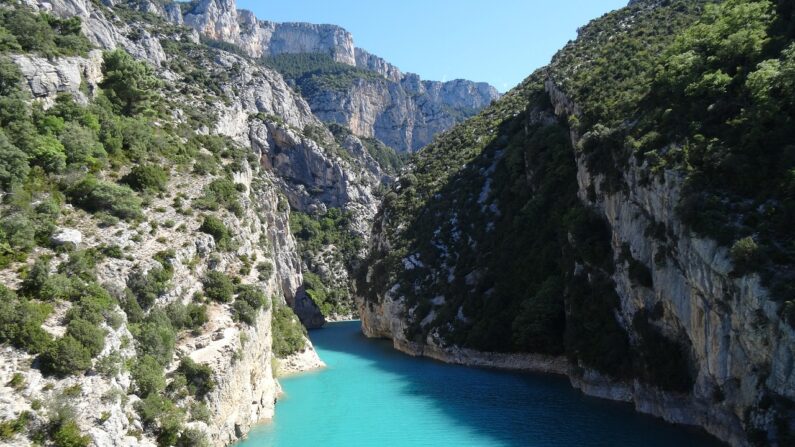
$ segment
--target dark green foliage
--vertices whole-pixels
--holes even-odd
[[[567,301],[567,321],[565,335],[566,350],[569,356],[577,359],[587,366],[603,371],[618,377],[632,377],[632,362],[628,336],[616,320],[615,310],[619,303],[619,299],[615,291],[613,281],[605,275],[597,273],[590,281],[582,275],[574,277],[570,284],[570,289]]]
[[[305,329],[293,311],[287,306],[281,305],[274,308],[272,325],[273,337],[273,349],[275,354],[280,357],[284,357],[301,350],[305,347],[305,343],[304,338],[306,334]]]
[[[212,300],[222,303],[227,303],[232,301],[234,290],[234,286],[230,278],[222,272],[216,271],[210,271],[205,276],[202,282],[203,284],[205,295]]]
[[[13,8],[0,10],[0,52],[26,52],[37,53],[47,57],[85,55],[91,47],[89,41],[82,35],[80,18],[76,17],[62,19],[46,14],[38,14],[19,6]]]
[[[327,287],[319,276],[311,272],[306,271],[303,276],[304,281],[303,285],[307,294],[315,303],[319,308],[324,316],[328,316],[336,314],[341,315],[346,315],[352,311],[351,297],[349,291],[344,288]]]
[[[15,293],[4,286],[0,284],[0,343],[10,343],[19,348],[24,349],[31,353],[43,353],[52,342],[52,337],[40,327],[52,311],[52,306],[44,304],[39,304],[22,299],[18,299]]]
[[[734,251],[736,273],[759,272],[777,300],[788,301],[794,296],[792,267],[795,263],[792,245],[795,233],[791,224],[795,215],[795,191],[792,187],[795,154],[793,150],[795,105],[795,47],[793,43],[791,3],[762,0],[731,0],[709,5],[698,23],[677,37],[673,45],[660,56],[659,67],[654,73],[652,89],[637,116],[638,122],[634,134],[638,136],[654,132],[665,136],[645,150],[653,151],[659,165],[668,168],[686,168],[687,179],[679,213],[691,230],[700,235],[708,236],[727,246],[738,244]]]
[[[103,146],[97,139],[96,131],[74,122],[67,122],[59,133],[59,141],[63,147],[63,151],[66,157],[66,163],[70,165],[84,166],[88,166],[95,169],[101,167],[107,154]]]
[[[7,441],[14,437],[17,434],[26,432],[31,418],[31,414],[27,412],[22,412],[17,418],[6,420],[0,422],[0,440]]]
[[[123,177],[121,182],[127,185],[137,191],[143,191],[160,192],[165,191],[169,176],[168,172],[163,168],[157,165],[139,165],[133,167],[128,175]]]
[[[78,318],[74,318],[67,324],[67,335],[73,338],[82,344],[88,351],[91,357],[96,357],[103,349],[105,345],[105,340],[106,332],[94,323]]]
[[[185,305],[179,302],[175,302],[166,307],[166,311],[174,329],[184,329],[197,330],[208,321],[206,306],[201,304],[191,303]]]
[[[135,385],[136,394],[141,397],[145,398],[151,395],[159,393],[165,389],[165,375],[163,367],[155,358],[149,355],[144,355],[136,359],[131,369],[132,378]]]
[[[134,270],[130,275],[127,282],[127,286],[132,294],[136,299],[141,308],[145,310],[150,308],[160,295],[164,294],[168,289],[172,274],[171,270],[161,267],[154,267],[145,273],[139,269]]]
[[[122,219],[135,219],[141,217],[141,201],[131,189],[101,180],[89,175],[66,190],[66,194],[72,203],[90,212],[105,212]]]
[[[337,62],[329,55],[317,53],[308,53],[290,54],[286,53],[262,59],[265,65],[278,71],[289,81],[300,90],[303,95],[310,96],[327,91],[345,91],[354,85],[356,81],[361,79],[387,82],[374,72],[353,67],[349,65]]]
[[[171,362],[173,355],[176,338],[176,331],[166,313],[158,309],[153,309],[142,323],[131,329],[136,340],[139,355],[148,355],[155,359],[162,366],[166,366]]]
[[[193,201],[193,205],[199,209],[215,211],[222,207],[227,209],[239,216],[242,215],[242,207],[238,200],[238,192],[234,182],[226,178],[214,179],[205,189],[202,196]]]
[[[211,215],[206,217],[198,230],[211,235],[216,242],[216,245],[220,248],[224,249],[229,246],[232,237],[231,233],[221,219]]]
[[[339,208],[330,208],[325,215],[311,215],[295,211],[290,214],[290,225],[291,231],[299,241],[301,249],[305,256],[313,253],[317,253],[327,246],[332,245],[336,246],[339,251],[346,266],[353,268],[357,257],[364,245],[364,241],[350,229],[353,217],[350,213]]]
[[[202,399],[215,388],[215,383],[213,377],[213,373],[209,366],[195,363],[191,358],[185,356],[181,361],[177,371],[178,374],[182,374],[186,379],[189,392],[198,399]]]
[[[379,165],[384,172],[394,175],[399,173],[406,162],[408,155],[399,153],[392,148],[373,138],[358,137],[364,145],[368,153]],[[333,134],[339,145],[342,145],[343,140],[352,133],[348,128],[334,123],[329,123],[327,126]]]
[[[116,50],[104,54],[103,71],[105,76],[101,86],[105,91],[107,96],[119,112],[128,116],[132,116],[146,112],[152,107],[153,102],[157,96],[157,89],[160,85],[151,68],[146,63],[135,60],[129,54],[122,50]]]
[[[260,309],[268,306],[269,302],[263,291],[257,287],[252,285],[239,285],[236,299],[232,306],[235,318],[250,325],[254,325]]]
[[[19,184],[27,177],[29,170],[28,158],[25,153],[10,142],[4,133],[0,130],[0,189],[5,190],[10,190],[13,185]],[[2,83],[2,78],[0,78],[0,83]],[[0,65],[2,61],[0,58]],[[2,87],[0,84],[0,91]]]
[[[84,281],[93,281],[96,277],[96,265],[99,259],[100,255],[96,250],[92,249],[71,252],[67,260],[58,266],[58,273],[63,274],[71,278],[78,278]]]
[[[157,436],[158,445],[163,446],[171,446],[177,443],[184,421],[185,415],[183,410],[179,408],[169,399],[157,393],[152,393],[149,396],[137,403],[135,407],[141,418],[145,426],[155,432]]]
[[[91,443],[91,439],[88,435],[83,435],[77,423],[73,420],[61,422],[54,431],[52,435],[53,444],[57,447],[88,447]]]
[[[185,429],[181,434],[175,446],[176,447],[208,447],[211,445],[203,432],[197,429]]]
[[[90,350],[84,346],[81,342],[68,335],[53,342],[41,356],[42,365],[45,370],[49,372],[60,376],[64,376],[82,373],[87,370],[92,366],[92,356]]]

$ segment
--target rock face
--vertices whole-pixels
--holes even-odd
[[[235,251],[222,252],[211,235],[198,231],[201,216],[181,214],[168,197],[157,198],[146,208],[144,223],[136,227],[121,221],[111,230],[103,228],[90,215],[71,208],[69,229],[56,234],[55,244],[75,244],[82,248],[117,246],[126,248],[124,259],[108,258],[97,266],[98,280],[112,290],[122,291],[137,262],[145,270],[156,266],[155,253],[174,249],[170,263],[174,272],[168,291],[157,299],[157,306],[190,301],[202,288],[202,277],[209,271],[235,272],[244,284],[257,284],[269,298],[270,307],[289,304],[308,327],[319,327],[324,321],[319,309],[303,290],[302,259],[288,222],[291,209],[309,212],[339,206],[355,214],[355,230],[364,236],[378,205],[373,193],[386,177],[355,136],[348,142],[360,150],[344,157],[332,134],[299,95],[275,72],[242,57],[216,49],[192,58],[190,62],[210,75],[224,74],[215,92],[190,93],[191,81],[166,63],[180,54],[165,54],[160,39],[198,43],[194,32],[185,28],[174,31],[149,18],[120,20],[114,9],[119,2],[78,0],[26,1],[27,6],[63,17],[79,16],[83,21],[83,33],[102,51],[121,47],[138,59],[148,62],[164,82],[165,94],[178,105],[170,112],[175,124],[187,124],[189,113],[202,113],[208,118],[193,129],[196,134],[224,135],[250,152],[246,163],[229,169],[240,193],[241,215],[223,214],[223,222],[234,236]],[[211,414],[207,422],[191,422],[188,427],[200,430],[217,446],[234,443],[258,422],[271,418],[279,389],[273,369],[271,310],[260,310],[251,326],[238,322],[230,305],[210,304],[210,320],[199,333],[179,335],[172,370],[182,355],[210,366],[216,386],[206,399]],[[97,446],[156,445],[150,434],[132,437],[144,427],[134,407],[138,399],[133,393],[129,371],[106,377],[95,375],[61,380],[45,376],[30,366],[34,356],[5,346],[0,354],[0,383],[8,383],[15,373],[23,372],[26,385],[22,390],[0,387],[0,420],[12,419],[31,409],[35,400],[48,401],[78,383],[84,389],[75,399],[76,421]],[[12,55],[33,98],[48,107],[59,93],[70,93],[83,104],[93,97],[102,77],[102,52],[96,49],[86,57],[44,59],[26,54]],[[355,64],[352,44],[344,52],[346,33],[339,29],[298,25],[271,26],[273,51],[315,50],[336,40],[342,62]],[[187,202],[197,198],[213,177],[174,172],[166,190],[180,193]],[[118,329],[108,328],[105,356],[116,349],[125,361],[136,355],[126,321]],[[183,16],[177,4],[142,1],[124,4],[179,24]],[[308,348],[286,363],[290,372],[323,366],[309,343]],[[69,308],[62,308],[45,327],[60,337],[66,330],[62,320]],[[224,2],[203,2],[208,17],[224,17]],[[264,278],[242,260],[272,265],[273,274]],[[16,270],[4,270],[0,278],[11,288],[22,282]],[[222,38],[228,31],[225,26],[213,23],[211,32]],[[10,445],[31,445],[28,439],[17,436]],[[67,256],[44,251],[60,264]],[[193,27],[200,21],[195,15],[184,15]],[[105,412],[109,416],[101,424],[96,418]],[[316,37],[298,38],[301,33],[316,33]],[[148,222],[171,222],[166,228]],[[39,417],[34,423],[41,425],[47,421]]]
[[[87,58],[76,57],[64,58],[55,63],[44,58],[21,55],[17,55],[12,58],[19,68],[34,98],[42,100],[45,106],[51,105],[58,94],[68,93],[74,96],[78,102],[85,104],[93,94],[102,75],[101,71],[102,55],[101,51],[92,51]]]
[[[405,74],[396,82],[388,78],[380,79],[361,78],[355,80],[349,89],[318,91],[309,95],[307,99],[315,114],[324,121],[338,123],[351,129],[355,134],[365,137],[374,137],[399,151],[414,152],[429,144],[434,136],[473,115],[499,97],[499,93],[488,84],[461,80],[446,82],[422,81],[416,74]],[[374,68],[393,78],[397,74],[389,68],[375,63]],[[373,61],[370,57],[368,65]]]
[[[251,57],[265,57],[283,54],[318,53],[330,56],[334,61],[379,74],[376,78],[360,77],[348,88],[340,90],[323,90],[309,94],[306,98],[316,116],[325,121],[344,125],[362,137],[375,137],[394,149],[411,152],[418,150],[431,142],[434,136],[479,111],[500,96],[496,89],[487,84],[461,80],[446,82],[422,81],[417,75],[404,73],[383,59],[354,46],[353,38],[349,32],[337,26],[300,23],[277,23],[259,20],[251,11],[237,10],[235,0],[202,0],[185,9],[182,21],[208,38],[235,44]]]
[[[356,62],[354,51],[353,39],[350,33],[340,27],[332,25],[317,25],[305,23],[277,23],[258,20],[252,12],[237,9],[235,0],[200,0],[184,11],[182,21],[209,38],[236,44],[253,57],[274,56],[286,53],[318,53],[329,54],[335,61],[354,66]]]
[[[599,158],[613,170],[597,171],[580,126],[588,108],[595,115],[594,104],[578,102],[592,85],[579,86],[570,81],[572,73],[588,71],[580,55],[598,53],[600,42],[617,42],[621,31],[610,26],[639,22],[670,3],[651,0],[630,2],[632,7],[590,28],[592,41],[571,44],[571,53],[562,52],[551,66],[538,72],[480,116],[441,137],[453,150],[446,152],[435,144],[417,158],[417,172],[408,171],[387,195],[374,223],[370,264],[364,284],[377,284],[375,296],[369,294],[359,302],[364,331],[367,336],[390,338],[397,349],[450,362],[566,373],[573,385],[590,395],[632,403],[637,410],[677,423],[699,426],[732,446],[790,445],[795,416],[791,410],[795,401],[795,329],[784,315],[782,302],[763,286],[759,275],[738,272],[727,247],[698,235],[682,221],[678,208],[685,193],[687,170],[672,163],[650,176],[650,161],[626,152],[626,160]],[[571,188],[571,202],[596,217],[583,231],[591,238],[604,239],[605,268],[594,267],[598,262],[576,256],[584,241],[576,231],[565,226],[554,251],[545,254],[564,264],[564,290],[554,295],[561,300],[563,338],[577,322],[569,318],[577,305],[576,287],[591,288],[590,303],[609,296],[608,320],[624,335],[627,356],[646,355],[644,323],[685,359],[682,363],[693,383],[678,390],[632,372],[633,365],[612,376],[588,364],[563,342],[558,351],[574,361],[554,356],[541,363],[521,362],[502,350],[529,350],[543,344],[537,341],[518,347],[494,346],[494,352],[470,352],[462,347],[476,332],[503,335],[501,328],[487,325],[507,314],[513,329],[531,326],[514,316],[536,304],[538,290],[509,290],[515,294],[528,293],[523,302],[512,303],[495,292],[502,268],[509,269],[513,258],[494,267],[482,259],[505,250],[544,223],[525,216],[528,209],[545,209],[541,201],[565,199],[564,188]],[[566,152],[558,176],[570,176],[570,183],[545,191],[544,173],[557,148]],[[528,200],[505,204],[516,191],[527,191]],[[448,171],[429,173],[432,163],[456,165]],[[477,155],[455,158],[453,151],[472,147]],[[507,242],[493,235],[508,221]],[[620,187],[609,187],[612,173],[623,180]],[[457,294],[436,294],[438,283],[448,288]],[[661,368],[677,363],[672,357],[659,359]],[[592,311],[585,318],[605,332]],[[476,217],[463,215],[473,203]],[[423,204],[416,209],[404,205],[414,200]],[[459,297],[471,295],[479,298],[469,302]],[[539,134],[536,128],[561,131]],[[603,289],[594,285],[604,274]],[[559,136],[560,146],[547,143]],[[609,143],[621,149],[624,140]],[[620,126],[633,126],[625,117]]]

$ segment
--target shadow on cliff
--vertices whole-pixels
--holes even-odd
[[[367,361],[368,365],[388,373],[400,383],[400,394],[421,399],[452,420],[463,429],[489,441],[488,446],[548,446],[577,445],[600,446],[716,446],[720,444],[698,431],[673,426],[651,417],[635,413],[631,406],[588,397],[571,388],[566,378],[548,375],[520,374],[494,370],[462,367],[405,355],[393,349],[390,341],[366,339],[361,333],[358,322],[336,324],[310,333],[313,342],[320,352],[337,352],[355,356]]]

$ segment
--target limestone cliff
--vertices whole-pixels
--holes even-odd
[[[685,203],[694,195],[692,171],[696,168],[654,158],[657,154],[674,154],[687,145],[664,126],[669,114],[690,113],[702,118],[721,102],[712,98],[696,113],[671,99],[676,89],[654,96],[667,80],[643,78],[654,64],[638,53],[622,54],[624,46],[660,45],[659,53],[694,51],[682,43],[705,35],[695,24],[703,10],[700,2],[680,2],[676,10],[667,2],[637,1],[582,28],[578,40],[564,48],[547,68],[538,71],[494,105],[425,149],[385,198],[374,224],[370,259],[360,285],[363,328],[367,336],[391,338],[397,349],[450,362],[562,373],[586,394],[633,403],[637,410],[677,423],[699,426],[731,445],[789,445],[795,422],[794,327],[788,314],[790,294],[783,292],[775,279],[788,280],[788,257],[778,258],[778,270],[743,270],[739,247],[745,242],[720,242],[687,216]],[[703,20],[735,13],[736,1]],[[656,138],[655,150],[626,136]],[[696,210],[699,216],[715,216],[714,208]],[[659,18],[665,16],[671,28],[656,28]],[[724,128],[712,134],[713,144],[723,139]],[[635,126],[660,133],[632,134]],[[615,73],[599,82],[593,73]],[[651,101],[659,101],[659,109],[646,110]],[[764,194],[762,185],[751,194]]]
[[[167,110],[153,125],[153,134],[183,130],[175,145],[198,141],[201,159],[214,158],[209,140],[225,146],[225,156],[236,152],[236,161],[227,160],[209,172],[191,166],[197,159],[180,168],[164,164],[169,179],[160,194],[148,197],[139,221],[120,221],[109,216],[99,217],[68,204],[56,222],[60,236],[22,260],[13,262],[0,271],[0,284],[12,290],[18,289],[35,260],[51,258],[52,274],[68,261],[73,250],[92,252],[117,246],[124,254],[105,257],[96,265],[95,280],[122,302],[134,275],[163,267],[172,273],[166,290],[158,293],[152,308],[163,310],[178,302],[187,305],[201,299],[204,282],[210,271],[235,276],[241,285],[256,286],[268,299],[247,324],[241,320],[240,310],[231,303],[207,303],[208,321],[192,331],[180,331],[166,374],[170,382],[182,358],[210,367],[214,387],[203,399],[184,397],[179,410],[190,416],[185,428],[203,433],[212,445],[228,445],[243,437],[254,424],[271,417],[279,388],[276,381],[273,322],[279,306],[290,305],[307,326],[322,326],[323,317],[303,289],[303,262],[289,223],[290,211],[322,212],[329,207],[345,208],[356,217],[354,231],[364,234],[377,205],[373,193],[385,177],[380,167],[366,151],[352,152],[356,158],[339,146],[331,132],[312,112],[307,103],[287,86],[280,75],[244,57],[200,45],[195,30],[164,25],[158,16],[178,24],[173,5],[157,2],[25,1],[26,6],[64,18],[80,17],[83,33],[95,48],[83,56],[49,57],[15,52],[8,57],[19,68],[24,93],[46,110],[55,105],[64,93],[86,107],[98,98],[103,78],[103,50],[120,48],[149,65],[162,83],[157,94]],[[22,384],[0,389],[2,423],[24,416],[31,431],[44,430],[56,411],[41,403],[60,401],[68,394],[76,424],[94,445],[155,445],[155,428],[139,414],[140,401],[128,367],[98,375],[95,370],[64,378],[41,371],[35,356],[4,344],[0,382]],[[133,339],[136,324],[126,320],[118,307],[119,323],[102,323],[105,347],[94,362],[117,357],[122,364],[138,357]],[[237,195],[234,211],[193,212],[187,204],[200,202],[213,181],[230,178]],[[67,332],[69,302],[60,302],[43,327],[54,338]],[[286,372],[323,365],[306,338],[303,354],[285,359]],[[223,244],[200,229],[207,213],[216,215],[232,237]],[[117,172],[96,172],[101,180],[113,184],[128,173],[128,166]],[[31,439],[21,434],[3,442],[30,446]],[[205,403],[209,413],[195,418],[193,404]],[[208,76],[202,85],[190,78],[199,69]],[[56,252],[56,244],[70,246]],[[4,203],[1,214],[11,213]]]
[[[360,136],[377,138],[389,146],[401,151],[415,152],[430,143],[434,136],[475,113],[499,97],[497,90],[487,84],[461,80],[446,82],[421,81],[417,75],[404,73],[381,58],[355,47],[352,35],[338,26],[301,23],[277,23],[260,20],[250,11],[236,9],[235,0],[202,0],[183,5],[183,18],[177,19],[208,38],[234,44],[250,56],[267,58],[287,54],[323,54],[341,64],[376,73],[377,77],[360,77],[348,89],[322,89],[316,92],[303,92],[313,111],[321,120],[346,126]],[[160,15],[174,21],[164,9]]]

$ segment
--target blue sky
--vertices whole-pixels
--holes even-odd
[[[276,21],[299,21],[340,25],[352,32],[357,46],[384,58],[406,72],[413,72],[428,80],[449,80],[459,78],[489,82],[503,92],[517,84],[537,68],[546,65],[554,53],[576,35],[576,28],[609,11],[625,6],[629,0],[342,0],[238,0],[238,8],[253,10],[260,19]]]

